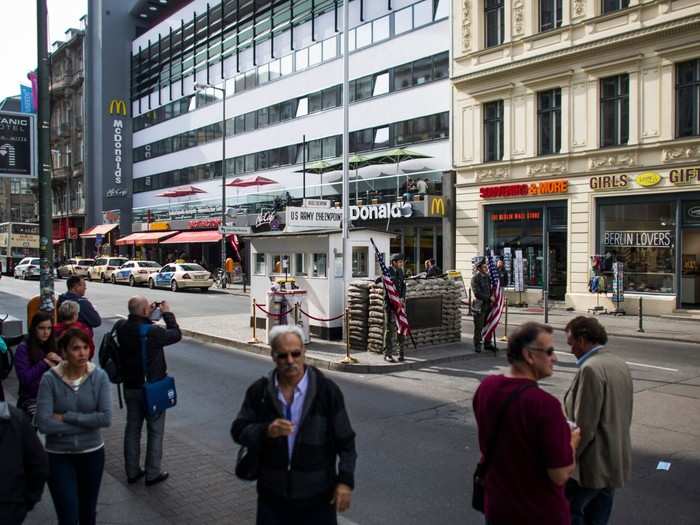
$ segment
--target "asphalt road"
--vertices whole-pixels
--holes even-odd
[[[451,525],[460,523],[483,524],[483,518],[469,508],[472,469],[478,456],[470,400],[482,377],[503,370],[506,359],[485,354],[475,359],[403,373],[369,376],[333,373],[328,374],[341,385],[358,438],[359,455],[356,493],[345,524]],[[608,346],[630,363],[635,387],[633,480],[617,495],[613,524],[657,524],[673,521],[675,525],[697,525],[700,512],[700,374],[700,346],[612,338]],[[233,466],[236,451],[227,433],[248,385],[271,368],[270,360],[225,348],[186,340],[168,349],[169,371],[177,378],[179,405],[168,414],[167,432],[173,432],[192,447],[219,455],[222,463]],[[154,292],[172,300],[175,310],[188,308],[205,314],[217,308],[247,308],[246,298],[219,295],[181,294]],[[134,292],[125,287],[89,284],[89,294],[102,314],[123,313],[124,300]],[[25,297],[35,292],[36,284],[16,282],[0,279],[0,311],[22,316]],[[575,371],[574,359],[563,351],[554,375],[541,383],[543,387],[561,399]],[[670,472],[656,470],[659,459],[672,462]],[[561,333],[555,333],[557,348],[566,349]]]

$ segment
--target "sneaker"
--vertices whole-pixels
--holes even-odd
[[[169,473],[164,471],[159,474],[156,478],[150,480],[148,479],[145,480],[145,485],[148,486],[152,486],[162,482],[168,479],[169,475]]]
[[[384,360],[388,362],[394,363],[396,362],[392,355],[385,355],[384,358]]]

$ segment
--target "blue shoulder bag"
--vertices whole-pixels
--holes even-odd
[[[144,323],[139,326],[139,334],[141,342],[141,351],[143,366],[144,378],[143,393],[145,410],[148,416],[154,416],[177,405],[177,395],[174,378],[167,375],[158,381],[148,382],[147,363],[147,338],[151,325]]]

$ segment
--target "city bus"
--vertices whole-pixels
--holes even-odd
[[[15,265],[24,257],[39,257],[39,224],[27,223],[5,222],[7,223],[0,223],[0,269],[4,274],[11,275]]]

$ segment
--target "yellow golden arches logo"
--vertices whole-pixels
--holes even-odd
[[[433,197],[431,202],[430,211],[430,215],[445,216],[445,205],[444,201],[442,197]]]
[[[112,99],[110,102],[108,111],[110,115],[120,115],[127,116],[127,108],[125,100],[116,99]]]

